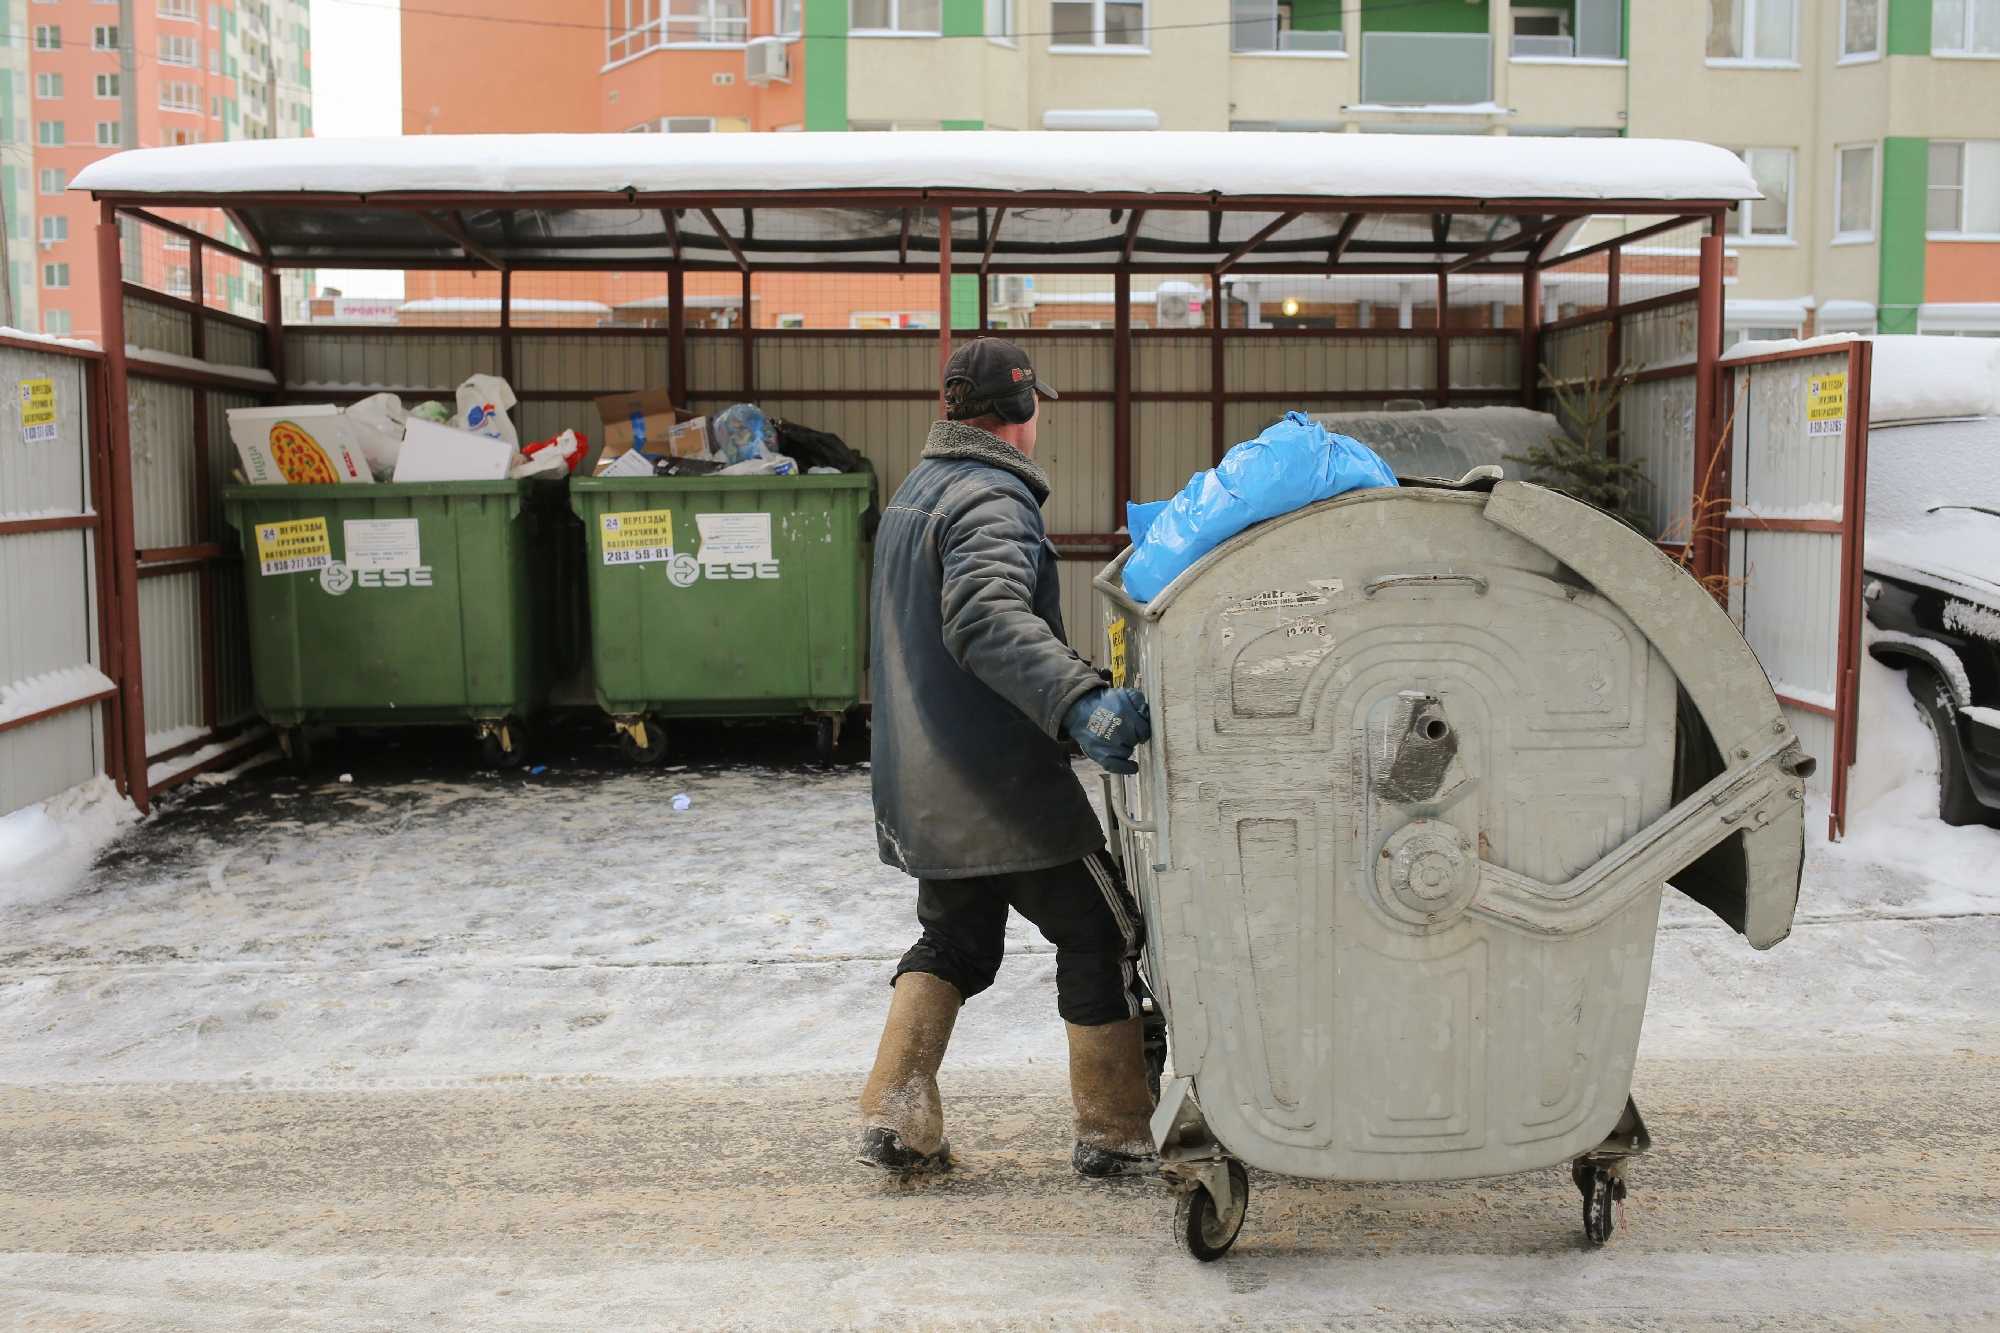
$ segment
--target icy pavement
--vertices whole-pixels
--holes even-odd
[[[962,1017],[943,1078],[967,1169],[932,1192],[887,1193],[843,1163],[852,1093],[873,1052],[891,968],[914,932],[911,884],[874,857],[865,768],[807,769],[799,740],[716,730],[681,772],[635,772],[581,743],[539,775],[478,773],[449,745],[334,749],[310,780],[262,768],[227,786],[184,789],[67,890],[0,906],[0,1285],[0,1322],[35,1328],[989,1327],[1162,1328],[1382,1321],[1402,1328],[2000,1326],[2000,1095],[2000,830],[1945,828],[1908,781],[1881,795],[1837,847],[1814,837],[1795,936],[1761,955],[1677,894],[1665,910],[1637,1086],[1657,1140],[1620,1237],[1602,1256],[1576,1253],[1575,1194],[1559,1173],[1448,1187],[1352,1187],[1261,1179],[1238,1254],[1200,1270],[1171,1253],[1158,1189],[1089,1189],[1063,1173],[1063,1048],[1047,945],[1018,926],[998,985]]]

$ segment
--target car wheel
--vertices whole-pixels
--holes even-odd
[[[1928,668],[1913,666],[1908,669],[1908,686],[1919,712],[1932,736],[1937,755],[1939,776],[1939,809],[1941,820],[1950,825],[1977,825],[1989,822],[1989,813],[1974,794],[1964,769],[1954,719],[1954,708],[1948,688],[1939,674]]]

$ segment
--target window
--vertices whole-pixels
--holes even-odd
[[[856,31],[937,34],[941,29],[939,0],[850,0],[850,29]]]
[[[1764,63],[1790,63],[1795,61],[1795,0],[1710,0],[1710,24],[1707,52],[1709,59]]]
[[[1014,11],[1014,0],[985,0],[984,32],[989,39],[1011,45],[1015,34]]]
[[[222,98],[218,95],[212,95],[210,99],[210,107],[209,114],[212,119],[222,119]]]
[[[42,263],[42,287],[53,290],[66,289],[70,286],[70,267],[68,263],[52,263]]]
[[[1875,149],[1872,145],[1839,148],[1836,159],[1836,240],[1872,240],[1874,231]]]
[[[748,38],[747,0],[612,0],[607,50],[609,62],[624,61],[661,46],[697,44],[740,44]]]
[[[58,169],[50,168],[43,168],[38,171],[39,184],[38,182],[39,193],[46,195],[62,195],[67,189],[66,173]]]
[[[201,62],[200,44],[197,38],[184,36],[160,36],[159,41],[159,59],[161,64],[188,67],[199,67]]]
[[[62,74],[38,73],[35,77],[35,97],[39,99],[58,99],[64,97]]]
[[[1932,49],[1934,54],[1951,55],[2000,55],[2000,7],[1991,0],[1932,0]]]
[[[1765,197],[1728,211],[1725,234],[1747,241],[1775,241],[1792,235],[1791,202],[1794,153],[1787,149],[1752,149],[1739,151]]]
[[[44,245],[68,241],[68,218],[58,216],[52,217],[46,216],[40,219],[40,240]]]
[[[1053,0],[1051,21],[1051,45],[1055,47],[1144,47],[1147,41],[1145,2],[1137,0]]]
[[[200,19],[196,0],[158,0],[156,11],[157,15],[162,18],[199,23]]]
[[[35,49],[41,51],[59,51],[62,46],[61,29],[59,25],[36,25],[34,31],[34,41]]]
[[[1842,0],[1842,60],[1876,57],[1881,53],[1881,0]]]
[[[1511,11],[1512,31],[1510,55],[1514,57],[1569,58],[1575,54],[1573,39],[1568,30],[1568,11],[1559,9],[1516,8]]]
[[[648,121],[632,127],[627,133],[681,133],[748,132],[751,125],[747,117],[725,116],[721,117],[666,117]]]
[[[209,49],[209,70],[211,74],[220,75],[222,71],[222,53],[219,47]]]
[[[1290,0],[1231,0],[1232,50],[1238,52],[1344,52],[1344,33],[1338,28],[1339,10],[1315,9],[1311,18],[1322,23],[1330,19],[1336,26],[1325,29],[1300,29],[1294,27],[1294,7]]]
[[[163,80],[159,85],[159,110],[199,114],[201,110],[201,90],[197,84]]]
[[[1927,231],[1930,235],[2000,237],[2000,142],[1944,142],[1933,140],[1929,147],[1929,177]]]
[[[93,28],[92,48],[101,51],[115,51],[120,48],[119,29],[116,25],[98,25]]]
[[[210,4],[208,8],[208,27],[213,30],[220,30],[220,5]]]
[[[115,73],[99,73],[94,76],[94,95],[101,99],[117,99],[120,95],[120,75]]]
[[[774,0],[774,33],[779,36],[794,37],[802,35],[803,29],[803,0]]]
[[[37,143],[41,146],[62,146],[66,143],[65,121],[39,121],[37,125]]]
[[[44,310],[43,315],[43,331],[50,334],[68,335],[73,331],[71,311],[63,310]]]
[[[99,121],[96,126],[97,142],[99,146],[117,147],[122,145],[122,124],[117,121]]]

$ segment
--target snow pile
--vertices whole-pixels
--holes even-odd
[[[93,666],[84,665],[36,675],[11,684],[0,685],[0,725],[115,689],[115,683]]]
[[[101,775],[47,800],[0,817],[0,907],[29,906],[50,900],[69,890],[101,849],[141,816],[110,779]]]
[[[1750,359],[1773,354],[1804,349],[1821,349],[1832,351],[1863,338],[1855,333],[1835,333],[1804,339],[1747,340],[1736,343],[1723,353],[1720,359],[1725,362]]]
[[[86,340],[66,338],[53,335],[23,330],[7,326],[0,326],[0,338],[37,342],[57,346],[95,353],[102,350],[97,343]]]
[[[1920,419],[1989,416],[2000,411],[2000,339],[1906,335],[1892,336],[1878,335],[1872,339],[1870,422],[1887,422]]]

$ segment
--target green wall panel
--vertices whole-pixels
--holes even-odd
[[[1884,333],[1917,333],[1917,308],[1924,301],[1929,140],[1915,137],[1888,137],[1883,142],[1883,176],[1879,248],[1878,331]]]
[[[1891,55],[1930,55],[1932,47],[1932,0],[1887,0],[1886,52]]]
[[[804,23],[805,128],[809,131],[846,131],[848,122],[847,69],[847,0],[806,0]]]

